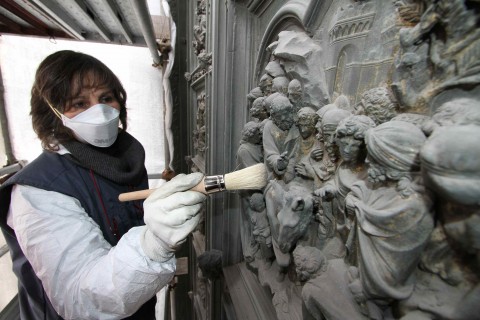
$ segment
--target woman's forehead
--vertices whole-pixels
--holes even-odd
[[[109,89],[105,79],[101,79],[97,74],[96,76],[93,72],[89,72],[82,76],[82,75],[78,74],[73,77],[71,84],[71,96],[76,96],[86,91],[91,91],[98,90]]]

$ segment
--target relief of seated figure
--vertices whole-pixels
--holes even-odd
[[[367,178],[367,168],[365,161],[367,151],[364,139],[366,131],[371,128],[375,127],[375,123],[369,117],[362,115],[355,115],[341,120],[337,127],[335,134],[335,142],[338,147],[341,156],[341,160],[333,178],[325,183],[325,185],[314,192],[316,196],[322,197],[322,201],[332,201],[333,219],[335,220],[336,228],[340,235],[344,244],[346,244],[347,249],[353,244],[347,241],[347,236],[352,227],[352,219],[347,219],[345,208],[345,198],[350,191],[351,186],[356,182]]]
[[[418,127],[410,123],[398,121],[390,121],[368,130],[365,137],[367,148],[368,180],[354,183],[345,200],[347,212],[356,216],[355,225],[351,232],[356,232],[355,236],[357,244],[356,251],[358,271],[358,277],[350,282],[350,287],[357,301],[367,307],[370,319],[382,319],[388,313],[392,302],[409,298],[414,288],[413,276],[423,251],[433,229],[432,202],[429,194],[423,186],[420,174],[419,151],[427,139]]]
[[[295,161],[294,157],[296,153],[297,141],[300,136],[298,129],[294,124],[293,108],[287,97],[280,96],[273,100],[271,108],[271,120],[266,121],[263,132],[263,146],[265,163],[269,172],[269,179],[275,178],[280,179],[287,183],[293,179],[295,174],[294,169]]]

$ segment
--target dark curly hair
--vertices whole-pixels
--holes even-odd
[[[72,131],[64,126],[48,105],[48,102],[62,113],[66,111],[66,107],[72,99],[79,94],[85,86],[96,88],[103,86],[109,88],[120,105],[120,120],[123,130],[127,129],[126,93],[120,81],[116,76],[105,64],[93,57],[83,53],[67,50],[52,53],[42,61],[36,72],[35,79],[31,92],[31,112],[33,128],[41,142],[44,149],[53,151],[58,149],[58,144],[75,139]]]

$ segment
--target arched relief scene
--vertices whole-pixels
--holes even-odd
[[[243,257],[248,270],[269,293],[277,319],[479,319],[480,289],[480,146],[477,141],[480,134],[480,5],[477,1],[455,0],[432,0],[352,1],[342,0],[320,5],[323,20],[309,23],[318,27],[314,30],[278,30],[274,37],[256,36],[271,41],[259,45],[266,50],[257,54],[263,59],[251,73],[254,80],[245,95],[246,120],[236,155],[237,169],[264,162],[268,171],[268,184],[264,189],[239,193],[241,216],[240,231]]]

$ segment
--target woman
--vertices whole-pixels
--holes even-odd
[[[187,191],[202,179],[202,174],[180,175],[164,185],[147,199],[142,207],[141,201],[121,203],[117,200],[120,193],[148,188],[147,174],[144,165],[144,149],[138,141],[126,132],[126,93],[117,77],[102,63],[91,56],[71,51],[59,51],[47,57],[38,68],[32,90],[31,111],[33,127],[45,150],[39,157],[3,184],[0,190],[0,224],[10,248],[15,272],[19,280],[19,298],[21,319],[119,319],[129,317],[133,319],[154,319],[154,295],[172,279],[175,269],[174,250],[196,226],[201,218],[199,212],[205,196],[199,192]]]

